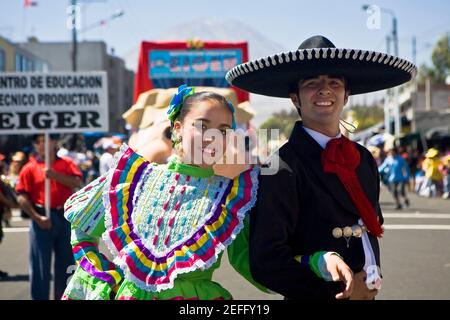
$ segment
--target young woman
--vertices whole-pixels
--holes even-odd
[[[252,280],[249,268],[248,255],[248,222],[245,216],[256,200],[258,168],[248,169],[232,179],[215,175],[211,163],[207,159],[221,156],[226,146],[226,131],[235,127],[233,107],[220,95],[207,92],[195,93],[194,88],[183,85],[174,96],[169,107],[168,114],[172,128],[172,138],[176,154],[166,166],[150,163],[126,146],[122,146],[110,171],[72,196],[65,204],[65,216],[72,224],[72,242],[74,255],[78,266],[67,287],[62,299],[231,299],[232,295],[219,284],[212,281],[213,272],[219,267],[223,251],[227,249],[229,261],[235,269],[249,281],[262,290],[267,290]],[[98,242],[101,235],[108,246],[114,259],[112,263],[98,251]],[[208,139],[206,132],[209,128],[219,130],[221,142]],[[319,252],[314,261],[319,261],[322,256]],[[319,263],[311,264],[318,271]]]

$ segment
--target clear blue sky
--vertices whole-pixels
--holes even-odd
[[[368,14],[360,8],[366,3],[393,10],[398,20],[399,46],[400,56],[412,60],[411,38],[414,34],[417,38],[417,64],[430,61],[431,47],[441,35],[450,30],[450,1],[442,0],[403,0],[370,2],[355,0],[338,1],[334,0],[309,1],[295,0],[229,0],[225,1],[203,0],[182,1],[177,0],[85,0],[82,9],[82,25],[86,26],[109,16],[119,9],[125,10],[125,15],[109,23],[105,26],[96,28],[81,35],[81,39],[90,40],[104,40],[110,47],[114,47],[118,56],[124,57],[136,48],[142,40],[157,40],[156,36],[176,25],[205,17],[231,18],[245,23],[286,48],[294,49],[306,38],[315,34],[323,34],[330,38],[337,47],[353,47],[381,51],[386,51],[386,35],[391,29],[391,15],[381,14],[381,28],[377,30],[369,30],[366,25]],[[24,0],[0,0],[0,34],[14,41],[24,40],[28,35],[32,34],[42,41],[70,41],[71,35],[66,26],[68,0],[35,0],[37,7],[23,8]]]

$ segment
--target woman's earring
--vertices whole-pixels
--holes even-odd
[[[182,142],[182,136],[178,136],[176,139],[176,148],[178,153],[180,157],[183,157],[184,154],[181,142]]]

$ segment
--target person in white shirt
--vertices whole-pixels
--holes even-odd
[[[111,140],[107,140],[103,143],[102,148],[104,149],[104,153],[101,156],[99,160],[99,171],[100,175],[102,175],[106,173],[110,168],[113,162],[113,154],[118,150],[119,146]]]

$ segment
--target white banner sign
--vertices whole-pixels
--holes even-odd
[[[27,134],[43,132],[56,133],[67,133],[108,131],[108,101],[106,72],[62,72],[40,73],[8,73],[0,72],[0,134]]]

